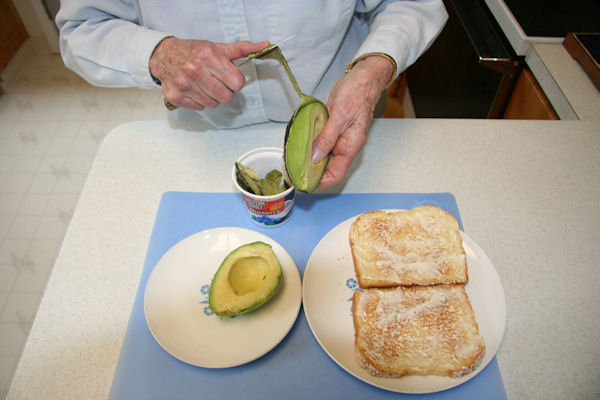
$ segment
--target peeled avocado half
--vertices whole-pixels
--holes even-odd
[[[328,119],[328,112],[326,106],[315,98],[314,101],[303,104],[294,114],[291,120],[288,124],[285,137],[284,154],[286,170],[289,177],[293,185],[299,190],[310,193],[316,189],[320,182],[326,168],[330,156],[316,163],[312,163],[313,143],[315,139],[320,133]]]
[[[221,264],[214,276],[209,291],[209,307],[217,316],[230,316],[242,314],[252,311],[263,305],[276,293],[281,281],[282,271],[280,263],[271,246],[263,242],[254,242],[239,247],[228,254]]]

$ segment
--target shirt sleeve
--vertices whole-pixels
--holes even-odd
[[[118,0],[63,0],[56,21],[60,34],[60,45],[61,55],[66,66],[79,74],[92,84],[96,86],[158,88],[157,84],[153,81],[148,68],[150,56],[159,42],[170,34],[146,28],[139,25],[134,7],[129,3]]]
[[[363,0],[357,8],[357,13],[368,20],[369,30],[367,37],[361,45],[354,58],[356,60],[368,54],[384,53],[393,58],[397,67],[396,76],[393,77],[392,81],[396,79],[399,74],[416,61],[419,56],[424,53],[438,36],[447,20],[448,16],[442,0],[419,0],[375,1]]]

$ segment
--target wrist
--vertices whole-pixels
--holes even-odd
[[[160,86],[161,84],[161,70],[163,55],[165,47],[170,40],[175,38],[173,36],[169,36],[162,39],[155,47],[150,57],[148,65],[148,69],[153,82]]]
[[[390,56],[384,53],[368,53],[359,57],[346,66],[346,73],[348,73],[354,69],[369,69],[375,76],[380,77],[382,89],[383,89],[390,85],[395,79],[397,72],[397,65],[394,59]]]

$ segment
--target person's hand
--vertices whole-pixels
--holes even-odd
[[[373,112],[382,92],[392,77],[394,68],[388,59],[377,56],[371,56],[360,61],[341,79],[337,82],[330,94],[327,106],[329,111],[329,118],[324,128],[313,144],[313,163],[323,159],[327,154],[331,155],[327,168],[320,183],[319,188],[335,185],[342,181],[355,157],[365,144],[368,130],[373,120]]]
[[[246,82],[244,76],[231,61],[262,50],[269,42],[254,43],[246,41],[225,44],[199,40],[186,40],[173,37],[163,39],[157,46],[150,59],[149,68],[152,75],[161,81],[161,88],[166,99],[175,106],[198,110],[202,110],[207,107],[214,108],[221,104],[227,104],[231,102],[234,96],[234,92],[241,90]]]

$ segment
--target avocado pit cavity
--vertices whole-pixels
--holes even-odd
[[[266,260],[261,257],[246,257],[238,260],[233,264],[229,273],[229,282],[234,293],[239,296],[258,290],[268,274],[268,264]]]
[[[217,316],[230,316],[248,313],[262,306],[272,298],[279,288],[282,277],[282,269],[279,261],[272,248],[269,244],[259,241],[240,246],[227,255],[216,272],[211,283],[209,291],[209,307]]]

